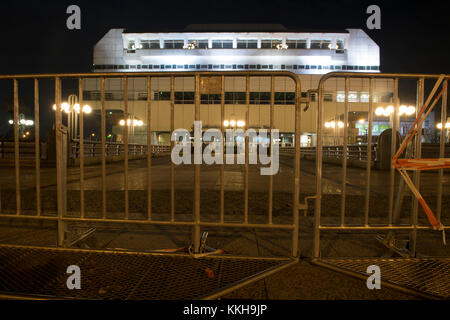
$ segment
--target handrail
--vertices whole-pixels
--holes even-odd
[[[367,144],[362,144],[360,145],[347,145],[347,159],[363,160],[361,161],[367,160]],[[337,146],[322,146],[323,154],[325,157],[332,158],[343,159],[343,145]],[[302,156],[307,155],[315,157],[316,151],[316,147],[301,147],[300,152]],[[294,153],[295,147],[280,147],[280,153]],[[371,156],[373,161],[376,161],[376,154],[377,146],[374,142],[372,145],[372,151]]]
[[[102,145],[101,141],[93,141],[85,140],[83,144],[84,146],[84,157],[101,157],[102,153]],[[105,145],[105,157],[118,156],[123,155],[125,150],[125,145],[120,142],[106,142]],[[138,144],[128,143],[128,155],[147,155],[147,145],[142,144]],[[71,158],[80,158],[80,143],[78,139],[72,141],[71,146]],[[166,153],[170,151],[170,145],[151,145],[152,154]]]

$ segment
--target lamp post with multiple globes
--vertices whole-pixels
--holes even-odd
[[[92,112],[92,108],[88,105],[84,105],[81,109],[78,101],[78,97],[72,93],[68,98],[68,102],[62,102],[60,110],[66,113],[68,118],[68,126],[69,140],[76,139],[78,138],[78,118],[81,111],[85,114],[89,114]],[[56,111],[56,104],[54,104],[52,109]]]
[[[380,106],[375,109],[375,115],[379,117],[389,117],[390,125],[392,129],[395,120],[396,122],[396,126],[399,130],[400,120],[400,116],[411,116],[416,112],[416,108],[413,106],[400,105],[398,109],[397,116],[394,120],[394,105],[390,105],[385,107]],[[333,121],[328,121],[324,123],[325,128],[330,129],[334,129],[335,133],[335,143],[336,145],[337,134],[336,130],[344,128],[344,123],[341,121],[331,120]],[[360,118],[359,123],[364,124],[365,120]]]

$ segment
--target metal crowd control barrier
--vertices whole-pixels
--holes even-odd
[[[224,163],[220,167],[220,220],[213,222],[202,221],[200,214],[200,164],[194,164],[194,209],[192,221],[182,221],[175,219],[175,200],[174,165],[171,161],[170,178],[171,211],[167,213],[171,220],[157,220],[152,217],[151,154],[147,152],[147,196],[148,202],[146,219],[129,219],[129,180],[128,167],[130,145],[128,141],[128,122],[124,126],[123,148],[124,160],[124,183],[125,205],[123,218],[107,218],[105,116],[105,79],[120,77],[123,81],[123,104],[124,114],[128,114],[128,78],[145,78],[147,85],[147,145],[151,147],[151,121],[152,117],[151,78],[170,77],[171,126],[169,132],[174,132],[174,82],[177,77],[195,77],[195,120],[200,120],[200,79],[213,76],[220,78],[221,88],[221,131],[223,137],[225,130],[224,126],[225,102],[225,77],[246,77],[246,122],[245,129],[248,128],[250,97],[250,77],[271,77],[270,129],[273,127],[274,93],[274,77],[288,77],[294,81],[296,94],[295,113],[295,137],[300,137],[300,105],[301,93],[300,80],[295,74],[288,72],[153,72],[141,73],[92,73],[68,74],[11,75],[0,76],[0,80],[12,81],[14,86],[14,137],[15,161],[16,214],[1,213],[0,218],[36,219],[57,221],[58,229],[58,247],[64,246],[66,224],[70,222],[113,223],[182,226],[192,227],[193,231],[192,241],[194,254],[200,251],[201,228],[212,227],[278,229],[292,231],[291,258],[298,258],[299,207],[300,147],[296,143],[293,188],[292,223],[282,224],[272,222],[272,208],[273,176],[269,176],[269,194],[268,223],[250,223],[248,217],[248,199],[249,137],[245,138],[245,149],[244,198],[245,204],[243,222],[226,222],[224,204]],[[67,216],[66,211],[67,204],[66,175],[64,144],[64,132],[62,124],[61,105],[62,99],[61,80],[73,79],[78,80],[79,104],[83,105],[83,79],[100,78],[101,88],[101,194],[101,217],[97,218],[86,217],[85,212],[84,156],[79,159],[80,174],[79,178],[80,192],[80,217]],[[39,81],[42,79],[54,80],[55,85],[56,123],[56,142],[57,216],[41,215],[39,140]],[[36,201],[37,211],[35,215],[24,214],[21,209],[20,175],[18,126],[19,104],[19,81],[28,79],[34,80],[34,94],[36,178]],[[83,114],[81,111],[79,125],[79,154],[86,154],[84,139]],[[175,145],[172,140],[171,147]]]
[[[392,132],[396,132],[399,115],[399,80],[417,81],[416,118],[426,99],[432,102],[434,91],[425,99],[425,83],[427,79],[433,86],[440,76],[425,74],[383,74],[340,72],[333,72],[323,76],[319,82],[318,89],[317,143],[316,154],[316,196],[314,214],[313,263],[367,280],[366,268],[372,264],[381,267],[381,279],[385,285],[429,298],[450,298],[450,287],[448,272],[450,261],[449,257],[428,257],[426,252],[418,256],[418,231],[434,230],[428,222],[419,222],[419,211],[418,198],[412,197],[411,213],[409,217],[400,221],[400,211],[406,189],[402,180],[396,181],[396,170],[391,166],[389,177],[388,209],[382,221],[369,219],[369,201],[374,196],[371,189],[371,176],[372,148],[367,148],[367,157],[365,181],[364,210],[360,223],[348,222],[350,210],[346,204],[347,188],[347,158],[343,158],[341,174],[342,178],[340,209],[337,216],[324,221],[322,185],[322,165],[325,151],[322,147],[324,126],[324,89],[326,80],[339,78],[345,80],[345,94],[343,128],[347,128],[349,121],[349,101],[350,79],[365,79],[369,86],[368,119],[368,146],[372,144],[372,131],[374,120],[374,84],[377,79],[388,79],[393,81],[393,111]],[[358,233],[367,231],[387,233],[386,238],[381,241],[387,248],[386,256],[374,258],[356,257],[323,257],[321,249],[322,232],[335,232]],[[436,202],[436,215],[439,222],[448,217],[442,216],[443,206],[443,180],[444,169],[437,169],[436,182],[437,187]],[[422,126],[419,126],[417,135],[405,153],[406,158],[422,158]],[[445,121],[447,117],[447,83],[450,76],[446,75],[439,89],[442,93],[440,118]],[[394,232],[409,232],[409,245],[403,251],[393,245]],[[395,154],[400,143],[396,134],[391,134],[391,155]],[[420,171],[414,171],[412,179],[416,188],[420,188],[421,178]],[[441,138],[439,146],[439,158],[445,158],[445,139]],[[347,148],[348,130],[344,130],[344,142],[343,149]],[[441,137],[445,137],[445,126],[443,123],[440,130]],[[400,258],[390,258],[393,254],[398,254]],[[448,230],[450,226],[445,226],[443,230]],[[429,242],[423,244],[430,246]]]

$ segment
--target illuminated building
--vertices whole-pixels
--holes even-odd
[[[140,32],[135,30],[110,29],[94,47],[94,72],[167,72],[190,71],[291,71],[299,76],[303,97],[309,89],[317,89],[318,81],[323,74],[335,71],[380,72],[380,48],[362,29],[352,29],[329,31],[290,30],[280,25],[190,25],[181,31]],[[152,142],[164,144],[169,143],[170,119],[170,77],[152,78],[151,91],[153,121],[152,126]],[[281,77],[276,79],[274,125],[283,134],[282,143],[292,144],[295,92],[293,79]],[[267,128],[269,124],[270,77],[252,77],[250,83],[250,128]],[[175,83],[175,128],[192,128],[194,117],[194,77],[177,77]],[[133,128],[136,142],[146,142],[136,136],[145,134],[147,89],[145,78],[128,78],[129,121],[143,121],[143,125],[138,128]],[[225,120],[237,122],[245,120],[245,77],[225,77]],[[368,80],[351,80],[348,99],[353,131],[349,135],[356,138],[360,133],[357,128],[357,120],[367,114],[369,97]],[[343,109],[345,97],[343,79],[331,79],[325,83],[324,103],[324,121],[343,120]],[[201,116],[204,128],[220,127],[220,93],[201,95]],[[106,79],[105,96],[108,111],[123,112],[123,79]],[[314,145],[316,126],[316,100],[313,95],[313,103],[306,111],[302,111],[301,124],[302,135],[301,140],[302,145]],[[374,103],[384,107],[392,103],[393,81],[380,79],[375,82]],[[84,100],[95,108],[100,108],[100,80],[87,78],[84,82]],[[123,130],[118,124],[115,130]]]

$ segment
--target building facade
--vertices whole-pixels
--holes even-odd
[[[314,31],[303,32],[288,30],[280,25],[190,25],[181,32],[143,32],[121,29],[111,29],[94,47],[94,72],[137,72],[218,71],[291,71],[299,76],[303,97],[309,89],[316,89],[322,75],[331,71],[380,72],[379,46],[363,31],[359,29],[320,32]],[[146,79],[130,77],[128,81],[128,115],[123,115],[123,81],[119,78],[106,79],[105,88],[106,106],[110,124],[108,129],[117,141],[122,139],[124,121],[128,121],[132,128],[131,142],[146,143],[146,108],[147,92]],[[276,77],[274,87],[274,102],[273,127],[279,130],[282,145],[293,145],[295,88],[293,79],[285,77]],[[168,144],[170,140],[170,77],[152,78],[151,88],[152,110],[152,144]],[[343,79],[330,79],[325,83],[324,106],[324,119],[327,123],[324,144],[341,144],[343,135],[342,126],[345,96]],[[349,143],[358,143],[367,132],[363,119],[367,120],[369,96],[368,80],[351,79],[349,94]],[[270,77],[250,77],[249,129],[268,128],[270,124]],[[245,77],[227,76],[225,80],[225,119],[227,126],[245,126],[245,98],[246,82]],[[175,77],[175,128],[192,129],[194,118],[194,77]],[[220,91],[201,95],[201,117],[204,128],[220,128]],[[301,146],[313,146],[315,141],[317,106],[314,95],[310,108],[301,111]],[[380,79],[375,82],[374,102],[379,106],[387,107],[392,101],[393,81]],[[95,111],[100,109],[100,82],[96,79],[85,79],[83,85],[83,100],[91,105]],[[375,116],[374,135],[379,134],[390,123],[382,114],[379,119]]]

